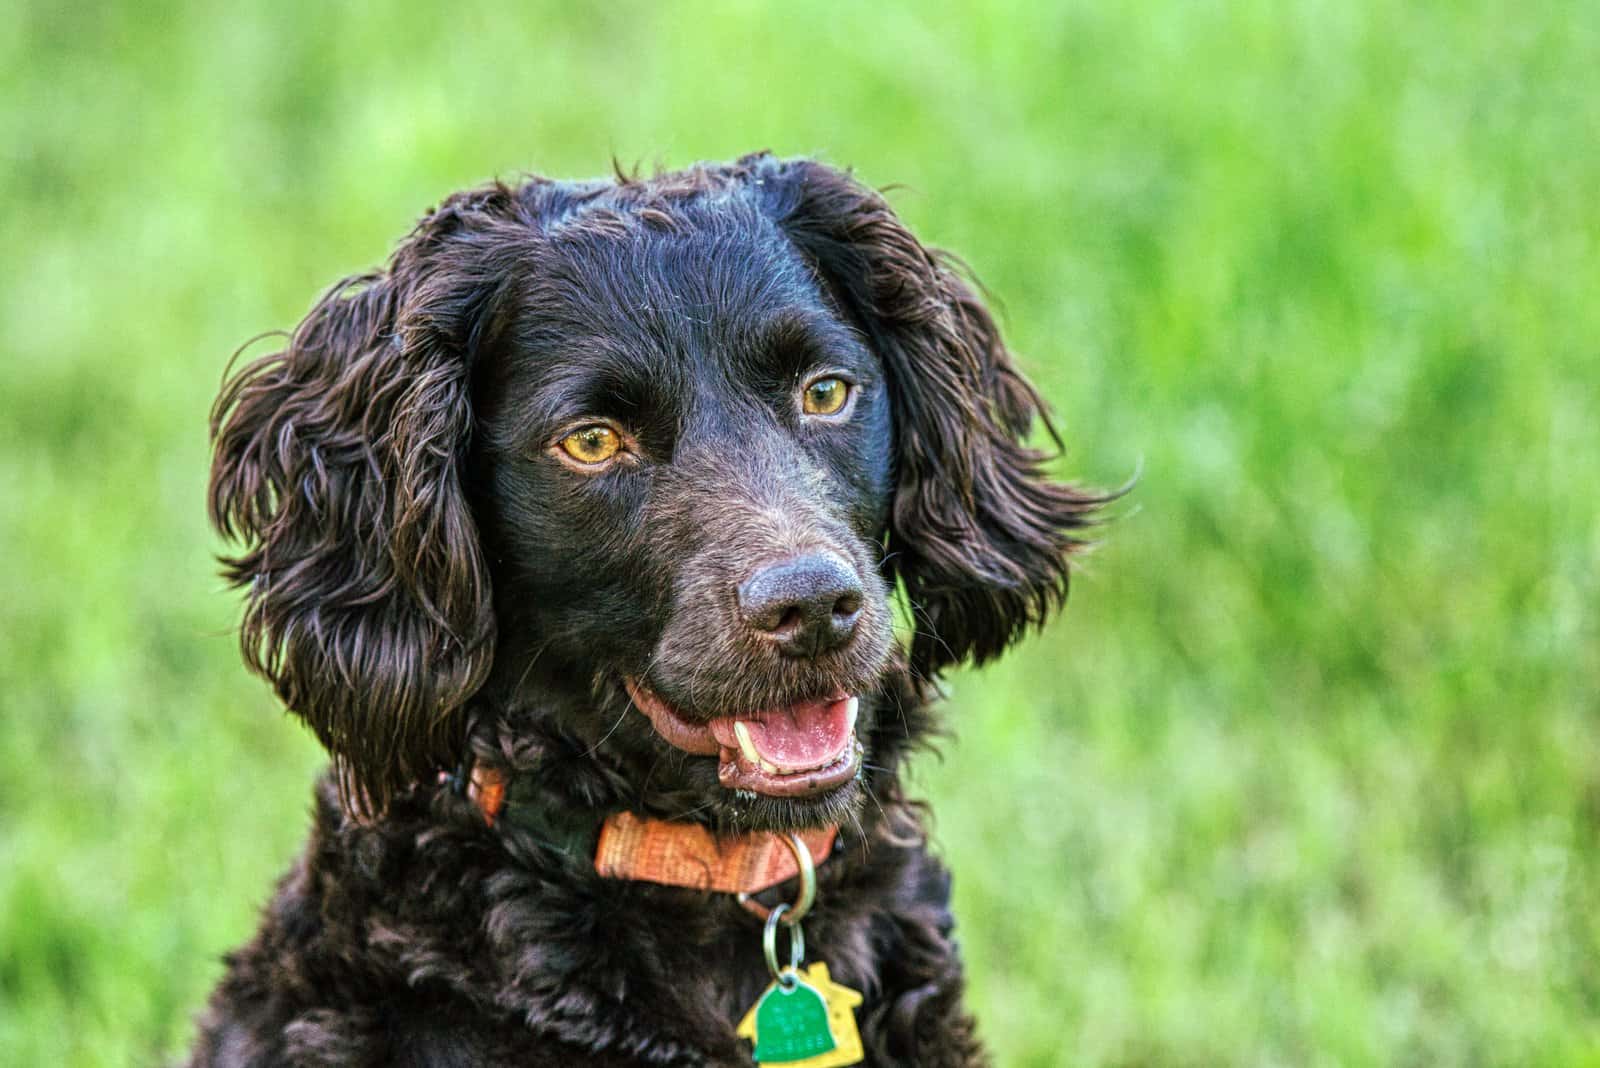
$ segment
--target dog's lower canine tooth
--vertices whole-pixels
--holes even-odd
[[[741,751],[746,760],[750,763],[760,765],[762,761],[744,722],[736,720],[734,726],[734,731]]]

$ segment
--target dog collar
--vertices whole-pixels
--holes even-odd
[[[594,869],[600,876],[736,894],[741,905],[764,920],[762,949],[772,981],[738,1021],[734,1033],[752,1043],[752,1055],[758,1065],[784,1063],[799,1068],[840,1068],[861,1063],[865,1055],[854,1013],[864,1000],[861,992],[833,981],[827,964],[819,960],[804,968],[805,942],[800,922],[814,904],[817,888],[815,865],[832,851],[838,827],[782,836],[769,833],[718,838],[702,825],[644,818],[628,812],[615,812],[599,820],[597,840],[593,818],[568,819],[531,799],[520,800],[502,772],[475,766],[472,772],[440,773],[440,779],[472,799],[489,828],[503,820],[572,857],[587,853],[592,841]],[[799,876],[796,902],[764,907],[750,896]],[[779,927],[788,931],[790,951],[787,967],[776,956]]]
[[[778,835],[766,832],[718,837],[701,824],[645,818],[626,811],[612,813],[599,822],[597,838],[594,825],[556,828],[536,818],[529,822],[521,817],[534,815],[538,806],[516,804],[503,772],[477,765],[466,778],[465,791],[491,828],[502,819],[528,828],[563,852],[592,855],[594,870],[602,877],[745,895],[756,894],[796,877],[801,870],[794,854]],[[820,863],[830,854],[838,832],[837,825],[799,834],[815,863]]]

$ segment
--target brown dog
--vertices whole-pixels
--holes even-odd
[[[757,156],[648,179],[490,186],[454,196],[417,226],[385,270],[341,283],[315,307],[284,350],[244,368],[227,383],[215,411],[211,512],[220,530],[245,542],[227,575],[247,591],[243,652],[333,754],[310,843],[214,996],[194,1057],[195,1065],[749,1065],[751,1029],[766,1061],[798,1052],[831,1063],[972,1065],[986,1062],[962,1003],[945,871],[925,853],[918,806],[901,795],[900,761],[932,729],[931,682],[949,665],[995,656],[1065,599],[1068,556],[1099,497],[1048,480],[1024,438],[1043,406],[1012,365],[990,316],[940,256],[921,247],[877,194],[822,164]],[[751,1011],[772,983],[756,911],[793,901],[770,926],[784,946],[802,930],[827,1027],[779,1041],[775,1014]],[[898,582],[912,614],[907,643],[896,642],[889,596]],[[807,857],[816,862],[816,902],[798,926],[802,877]],[[777,959],[782,998],[797,986]]]

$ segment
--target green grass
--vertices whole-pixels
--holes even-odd
[[[255,332],[294,324],[325,283],[382,259],[422,208],[490,175],[602,173],[617,158],[675,165],[767,147],[856,165],[930,241],[958,250],[1003,300],[1010,339],[1057,407],[1071,450],[1063,469],[1103,485],[1143,476],[1077,582],[1068,616],[995,670],[956,677],[949,712],[960,739],[917,770],[952,867],[975,1007],[1002,1065],[1600,1064],[1600,236],[1600,13],[1589,3],[1177,3],[948,5],[696,6],[469,5],[25,5],[0,36],[0,1009],[0,1064],[142,1064],[183,1048],[194,1012],[301,838],[318,752],[239,665],[203,515],[206,412],[228,353]]]

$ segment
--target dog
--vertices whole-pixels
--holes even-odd
[[[955,260],[920,245],[877,192],[821,162],[762,154],[645,178],[497,183],[453,195],[416,225],[383,270],[348,279],[325,294],[279,351],[230,374],[212,412],[211,520],[240,550],[223,558],[226,577],[244,591],[242,654],[331,753],[307,848],[278,886],[253,940],[233,954],[200,1022],[191,1065],[746,1065],[760,1063],[967,1066],[989,1063],[963,999],[946,870],[927,852],[924,808],[901,790],[903,760],[934,737],[940,672],[993,658],[1065,603],[1070,562],[1107,497],[1051,478],[1027,436],[1050,419]],[[796,989],[816,996],[805,1020],[778,1017]]]

